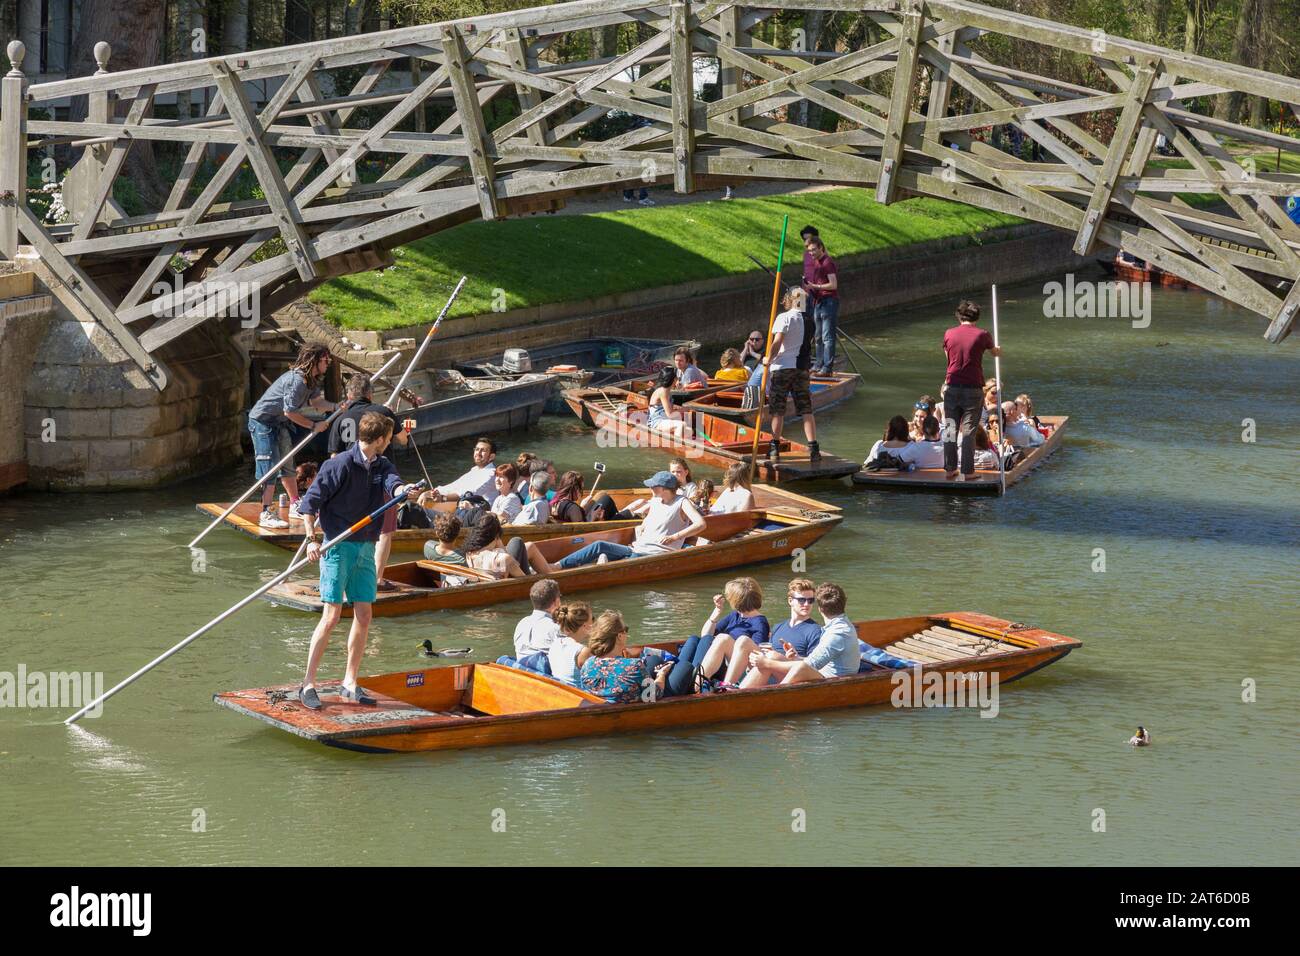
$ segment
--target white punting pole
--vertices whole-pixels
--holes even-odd
[[[286,455],[269,469],[264,477],[259,479],[187,545],[192,548],[232,513],[242,503],[268,481],[275,482],[281,467],[308,444],[315,437],[316,433],[314,429]],[[395,353],[372,377],[381,376],[399,357],[399,353]],[[346,409],[346,403],[341,403],[325,421],[327,423],[331,422]]]
[[[64,721],[65,725],[71,725],[109,698],[135,681],[156,666],[174,655],[214,627],[234,614],[309,562],[307,557],[290,564],[288,568],[224,612],[79,710]],[[357,522],[333,539],[324,543],[321,549],[322,555],[355,532],[370,524],[389,509],[401,503],[405,494],[391,499],[378,509]],[[425,482],[421,480],[404,487],[408,489],[424,487]]]
[[[1005,468],[1003,454],[1001,448],[1004,437],[1004,422],[1001,409],[1002,404],[1001,391],[1000,356],[995,354],[995,381],[996,389],[998,432],[999,436],[997,453],[999,464],[999,496],[1005,495]],[[998,301],[995,283],[992,287],[993,336],[995,348],[1000,348],[1000,343],[998,327]]]
[[[446,303],[427,333],[416,352],[411,362],[393,389],[389,399],[384,403],[392,409],[407,379],[418,364],[420,359],[443,319],[456,299],[467,280],[467,276],[462,276]]]

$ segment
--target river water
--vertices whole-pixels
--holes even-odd
[[[1296,735],[1297,405],[1300,359],[1295,341],[1268,346],[1260,318],[1197,293],[1155,290],[1150,328],[1115,319],[1045,318],[1042,283],[1002,289],[1003,373],[1009,392],[1029,391],[1039,412],[1071,416],[1064,448],[1001,501],[868,493],[834,482],[798,489],[843,506],[847,521],[808,553],[810,576],[844,584],[855,619],[977,609],[1077,637],[1085,646],[1062,661],[1004,689],[995,720],[970,710],[872,708],[663,733],[445,753],[381,756],[348,753],[303,741],[214,706],[212,692],[296,680],[315,619],[259,601],[121,694],[95,719],[64,729],[65,710],[0,708],[0,864],[284,864],[310,861],[412,864],[640,863],[1149,864],[1295,863],[1300,838]],[[222,529],[206,539],[207,570],[195,571],[186,544],[203,524],[194,502],[229,499],[250,482],[247,466],[151,493],[0,498],[0,671],[102,671],[110,685],[283,569],[289,555]],[[822,446],[847,457],[861,457],[889,418],[938,385],[951,303],[847,321],[844,327],[886,364],[881,370],[856,356],[868,379],[855,398],[822,418]],[[362,673],[383,673],[418,666],[417,642],[473,646],[473,661],[509,651],[522,604],[376,621]],[[621,608],[637,637],[680,635],[699,628],[727,574],[588,594],[594,606]],[[530,433],[508,436],[504,450],[534,449],[567,465],[609,462],[608,486],[627,486],[664,464],[653,450],[601,450],[575,419],[548,417]],[[753,567],[776,621],[791,568],[779,563]],[[458,442],[429,457],[436,480],[462,471],[471,443]],[[1137,751],[1124,744],[1139,722],[1151,730],[1155,746]],[[324,677],[342,673],[342,634],[327,654]],[[1254,420],[1255,441],[1243,441],[1243,419]]]

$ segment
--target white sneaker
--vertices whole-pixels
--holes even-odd
[[[290,520],[302,520],[302,516],[298,509],[298,502],[293,502],[289,508],[288,513]]]
[[[262,512],[259,519],[259,527],[275,529],[287,529],[289,526],[289,522],[283,519],[279,518],[275,511],[267,509]]]
[[[639,205],[644,206],[654,206],[655,202],[648,197],[639,201]]]

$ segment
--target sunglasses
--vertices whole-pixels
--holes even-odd
[[[756,342],[761,342],[763,341],[762,337],[750,337],[747,341]]]
[[[815,598],[808,598],[797,596],[792,599],[800,604],[806,605],[811,604],[815,601]]]
[[[920,402],[914,403],[914,408],[920,410],[928,410],[932,407],[928,403]]]

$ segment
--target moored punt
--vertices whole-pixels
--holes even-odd
[[[786,557],[795,549],[810,547],[843,519],[836,513],[808,517],[775,511],[755,511],[705,516],[707,544],[699,543],[664,554],[630,558],[540,574],[448,586],[443,586],[443,569],[458,575],[457,569],[432,561],[414,561],[389,565],[384,575],[397,589],[379,593],[372,606],[375,616],[390,616],[451,608],[477,607],[526,598],[533,583],[543,577],[554,578],[564,593],[681,577]],[[600,539],[628,545],[634,540],[635,527],[580,535],[563,535],[535,542],[546,560],[554,562]],[[324,608],[314,582],[286,581],[264,593],[264,601],[318,614]],[[344,604],[344,615],[350,614],[350,605]]]
[[[892,471],[869,472],[864,470],[856,472],[852,479],[855,485],[873,488],[975,495],[997,495],[999,490],[999,472],[995,470],[977,470],[973,479],[962,481],[948,481],[942,469],[918,469],[910,472]],[[1023,478],[1059,448],[1068,416],[1038,416],[1043,423],[1052,426],[1051,434],[1043,444],[1031,450],[1022,461],[1006,473],[1005,483],[1008,488]]]
[[[745,390],[743,384],[689,399],[681,403],[684,409],[695,412],[701,412],[742,422],[752,427],[756,421],[757,410],[742,408]],[[833,372],[826,376],[812,376],[810,383],[813,413],[817,415],[851,398],[861,381],[861,376],[855,373]],[[802,416],[796,415],[791,401],[787,398],[785,424],[801,421]]]
[[[1072,638],[973,612],[948,613],[856,623],[859,639],[914,663],[919,670],[872,669],[849,677],[731,692],[671,697],[655,702],[609,704],[592,695],[543,676],[488,663],[473,663],[362,677],[358,682],[378,703],[370,708],[339,701],[336,684],[321,686],[322,710],[312,711],[297,702],[295,684],[214,694],[215,703],[296,735],[331,746],[363,752],[410,752],[538,742],[604,734],[664,731],[723,722],[890,703],[900,685],[896,676],[931,685],[937,678],[973,699],[979,674],[996,674],[999,687],[1061,659],[1081,644]],[[649,645],[675,651],[680,640]]]
[[[598,385],[587,386],[588,390],[606,395],[624,391],[639,395],[648,401],[657,386],[656,380],[649,378],[632,378],[605,385]],[[696,388],[675,388],[671,390],[673,401],[679,405],[692,400],[734,387],[737,383],[716,379],[709,379],[707,384]],[[568,401],[567,392],[574,389],[563,389],[560,397],[573,412],[588,426],[595,427],[595,423],[589,412],[576,408]]]
[[[748,425],[700,412],[686,412],[695,437],[682,437],[669,432],[651,429],[646,425],[648,399],[626,389],[568,389],[564,394],[567,403],[578,417],[632,447],[659,448],[667,454],[685,457],[693,462],[703,462],[723,469],[736,462],[749,463],[752,456],[754,429]],[[761,432],[756,476],[767,483],[824,478],[837,478],[852,474],[858,467],[856,463],[826,453],[817,461],[811,461],[808,446],[782,436],[779,461],[773,464],[764,457],[771,435],[767,432]]]
[[[556,376],[530,373],[515,380],[489,379],[467,379],[458,372],[445,370],[423,370],[414,373],[408,380],[407,389],[423,397],[423,403],[414,408],[403,408],[400,401],[395,411],[400,419],[413,419],[416,424],[410,436],[419,445],[433,445],[461,438],[527,428],[538,421],[548,398],[556,389]],[[391,388],[383,381],[374,385],[374,401],[385,402]]]
[[[301,519],[288,518],[290,527],[286,529],[263,528],[259,523],[261,502],[246,502],[238,506],[222,523],[261,542],[296,551],[302,540],[304,527]],[[635,518],[627,520],[573,523],[550,523],[542,525],[503,525],[503,535],[507,538],[516,536],[527,542],[540,540],[563,534],[572,536],[635,526],[640,520]],[[757,509],[798,514],[827,512],[838,513],[841,508],[784,489],[764,484],[755,484],[752,489]],[[392,553],[422,553],[425,541],[434,540],[431,528],[398,529],[393,535]],[[649,497],[648,489],[643,488],[613,489],[607,492],[621,510],[633,501]],[[221,515],[229,508],[229,503],[201,503],[196,506],[200,512],[213,517]],[[456,507],[455,501],[437,505],[438,510],[453,511]]]

